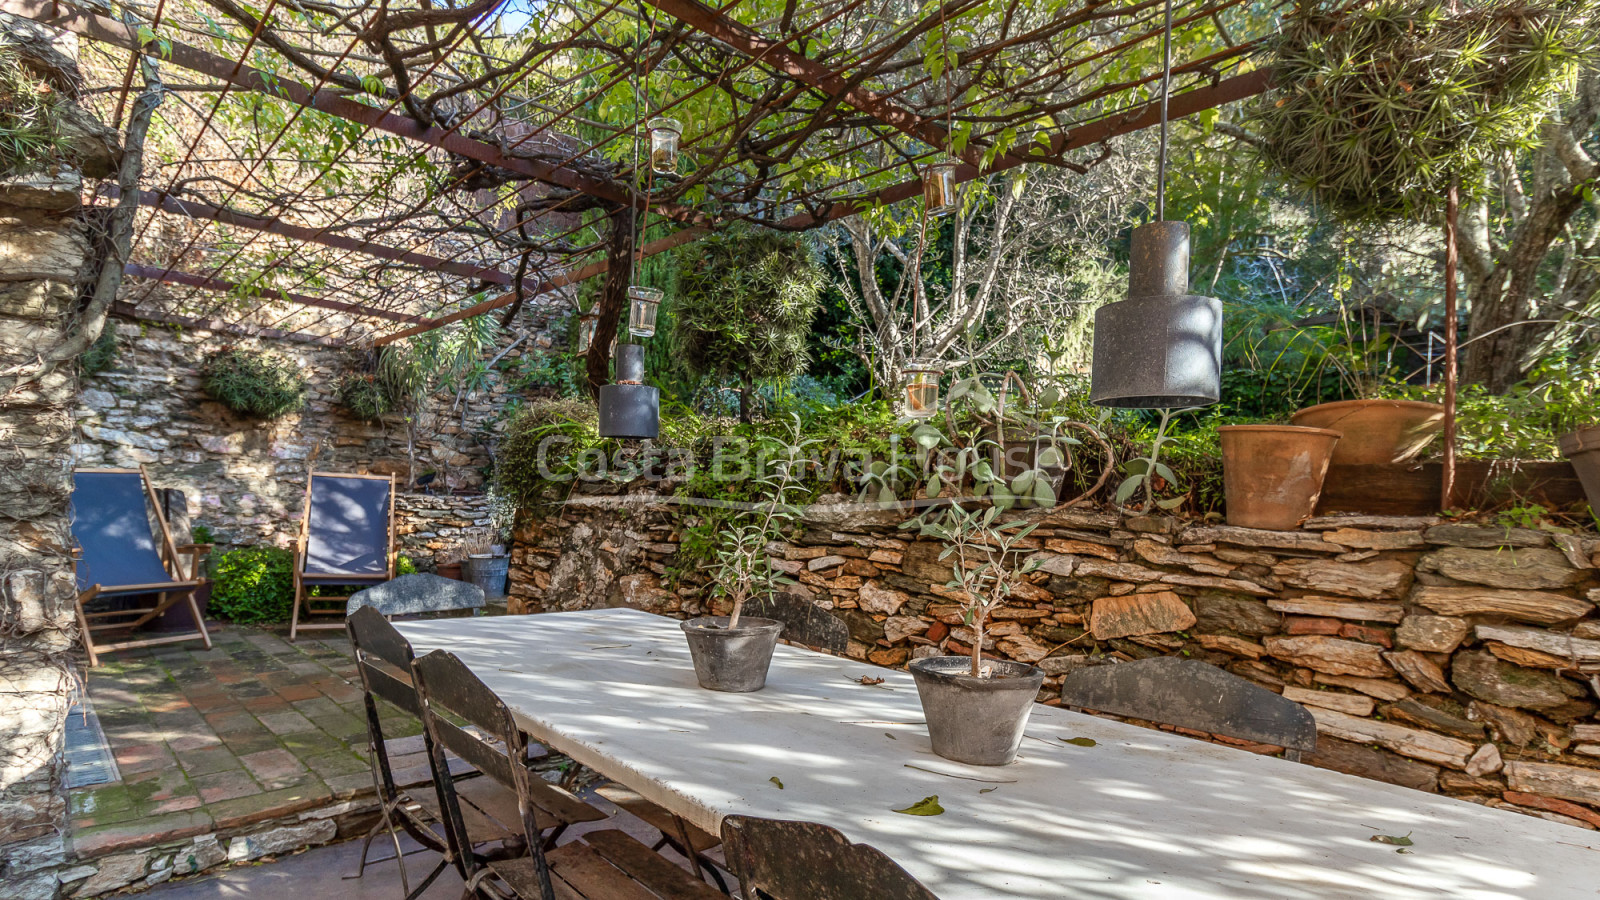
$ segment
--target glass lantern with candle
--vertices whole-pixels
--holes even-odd
[[[947,159],[933,163],[924,169],[923,188],[927,214],[931,216],[943,216],[956,211],[960,205],[956,189],[956,171],[958,164],[955,160]]]
[[[664,117],[651,118],[648,124],[651,148],[650,163],[652,171],[658,174],[676,174],[678,170],[679,145],[682,132],[681,124],[675,119]]]
[[[906,378],[905,389],[904,415],[913,418],[925,418],[933,416],[938,410],[940,398],[940,379],[945,370],[945,362],[935,359],[911,359],[904,366]]]
[[[592,345],[597,329],[600,316],[598,305],[592,307],[588,312],[580,316],[577,343],[577,353],[586,354]]]
[[[663,294],[662,290],[635,285],[627,289],[630,303],[629,330],[633,336],[647,338],[655,335],[657,317]]]

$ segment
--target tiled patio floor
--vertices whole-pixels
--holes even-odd
[[[213,633],[214,648],[207,652],[197,642],[110,653],[100,667],[87,671],[87,688],[123,780],[72,791],[72,838],[79,857],[90,857],[158,840],[229,828],[334,803],[372,788],[365,756],[365,717],[361,690],[345,635],[340,631],[316,632],[291,645],[279,631],[227,624]],[[383,708],[387,737],[418,735],[420,724],[396,710]],[[421,753],[394,761],[396,768],[426,765]]]

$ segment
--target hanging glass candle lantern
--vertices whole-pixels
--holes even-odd
[[[959,206],[956,190],[956,170],[959,164],[956,160],[946,159],[930,165],[924,169],[923,184],[924,196],[927,214],[931,216],[943,216],[956,211]]]
[[[600,316],[598,304],[580,317],[577,341],[577,353],[582,354],[587,353],[593,342],[597,329]]]
[[[657,315],[664,294],[661,290],[637,285],[629,286],[628,293],[630,302],[629,331],[633,336],[647,338],[655,335]]]
[[[658,174],[677,174],[678,168],[679,144],[682,132],[681,124],[675,119],[664,117],[651,118],[648,124],[650,134],[651,148],[650,164],[653,171]]]
[[[912,418],[925,418],[933,416],[938,410],[940,398],[940,379],[945,369],[945,362],[935,359],[911,359],[905,365],[906,376],[904,414]]]

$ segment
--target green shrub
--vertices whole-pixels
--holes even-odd
[[[79,359],[81,370],[86,374],[97,374],[111,369],[116,363],[119,354],[114,325],[108,322],[98,338],[82,355]]]
[[[61,134],[61,93],[23,64],[22,55],[8,36],[0,33],[0,174],[42,169],[49,161],[67,159],[71,154]]]
[[[351,414],[364,421],[375,421],[392,411],[395,405],[388,391],[377,375],[371,373],[349,372],[341,380],[338,393],[339,401]]]
[[[207,357],[200,369],[204,389],[208,395],[237,413],[269,419],[277,418],[299,409],[304,403],[306,384],[294,363],[272,354],[235,347],[224,347]]]
[[[416,574],[418,571],[416,564],[409,556],[402,554],[397,557],[396,566],[396,576]]]
[[[286,621],[291,617],[294,593],[293,582],[294,553],[289,550],[266,545],[239,548],[220,555],[214,563],[213,584],[209,611],[220,618],[242,623],[273,623]]]

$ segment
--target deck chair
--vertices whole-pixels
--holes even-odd
[[[734,815],[723,819],[722,837],[728,862],[740,881],[744,900],[845,900],[849,898],[871,898],[875,900],[938,900],[937,896],[879,850],[866,844],[853,844],[838,830],[817,823],[774,820]]]
[[[395,848],[404,893],[408,900],[422,894],[445,868],[459,861],[453,831],[441,839],[432,826],[444,821],[438,794],[431,786],[411,791],[396,783],[377,702],[382,699],[420,720],[422,713],[412,674],[413,651],[409,643],[377,609],[364,605],[348,616],[347,625],[364,694],[372,773],[381,816],[364,837],[356,879],[364,874],[371,842],[387,830]],[[460,810],[473,841],[480,846],[497,842],[520,847],[523,838],[516,796],[493,781],[469,770],[458,778],[452,773]],[[537,780],[531,784],[536,820],[548,847],[571,825],[605,819],[605,814],[558,787]],[[435,867],[417,887],[411,888],[400,842],[401,831],[408,834],[421,845],[442,855]],[[432,740],[424,731],[424,744],[431,761]]]
[[[390,476],[313,472],[309,475],[294,569],[295,596],[289,638],[292,643],[301,630],[343,630],[347,599],[356,590],[393,579],[397,558],[394,535],[394,477]],[[351,590],[339,595],[311,596],[313,587],[343,587]],[[338,615],[337,621],[301,623],[302,613],[307,619],[314,615]]]
[[[80,469],[74,472],[70,516],[76,555],[77,617],[90,667],[98,666],[100,654],[113,650],[150,646],[199,639],[208,650],[212,645],[193,593],[204,581],[199,565],[209,545],[174,545],[170,530],[144,467],[133,469]],[[187,603],[197,631],[104,643],[95,639],[98,632],[137,628],[181,602]],[[154,605],[122,609],[88,611],[91,600],[155,596]],[[159,544],[150,525],[152,517],[160,530]]]
[[[535,792],[544,781],[526,765],[528,743],[505,704],[457,656],[437,649],[413,662],[414,679],[422,705],[424,726],[432,745],[430,753],[445,821],[457,847],[470,848],[474,842],[457,786],[448,775],[446,750],[456,753],[518,798],[523,853],[490,857],[471,850],[457,854],[467,896],[529,900],[725,900],[721,893],[619,829],[589,831],[580,839],[552,848],[539,838]]]
[[[1249,681],[1203,662],[1172,657],[1155,657],[1136,661],[1082,668],[1065,675],[1061,690],[1062,705],[1192,729],[1216,735],[1260,742],[1285,748],[1285,757],[1298,762],[1302,753],[1316,750],[1316,721],[1303,706]]]

